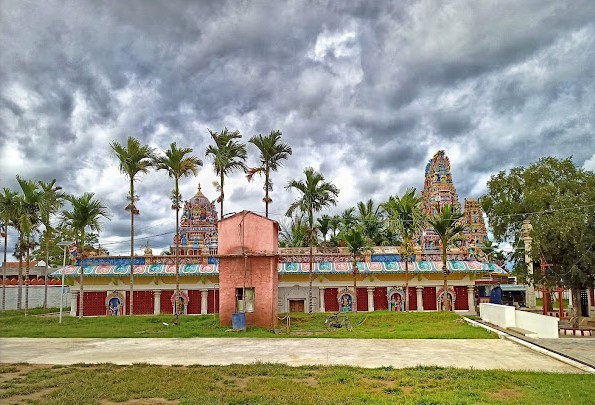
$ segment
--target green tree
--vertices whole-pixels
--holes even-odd
[[[453,211],[452,206],[447,204],[442,207],[441,212],[432,218],[428,219],[428,223],[439,237],[441,245],[443,266],[444,288],[442,299],[442,310],[452,310],[451,302],[448,297],[448,281],[447,277],[449,273],[447,266],[447,251],[449,246],[459,241],[463,241],[466,239],[462,234],[464,227],[459,221],[463,218],[463,214],[459,212]]]
[[[320,233],[322,237],[322,244],[326,245],[327,243],[327,236],[331,230],[331,225],[332,219],[333,218],[326,214],[321,216],[321,217],[317,219],[316,227],[317,229]]]
[[[2,221],[2,232],[4,239],[3,269],[2,280],[2,311],[4,311],[6,307],[6,291],[5,289],[6,283],[7,249],[8,249],[8,232],[11,222],[14,222],[16,198],[19,194],[5,187],[0,195],[0,218]]]
[[[22,193],[17,197],[17,203],[19,214],[18,219],[21,236],[20,240],[21,244],[21,248],[25,251],[26,264],[25,275],[25,315],[29,314],[28,313],[30,264],[30,254],[32,247],[36,245],[32,234],[36,231],[40,223],[40,203],[41,193],[38,188],[37,183],[28,179],[24,179],[17,175],[17,180],[21,188]]]
[[[134,315],[134,302],[133,298],[134,284],[134,216],[141,214],[135,204],[138,199],[135,193],[135,179],[140,174],[146,174],[153,165],[156,157],[155,150],[147,145],[143,145],[136,139],[132,137],[128,137],[126,147],[116,142],[112,142],[111,147],[119,161],[119,171],[127,176],[129,180],[129,189],[128,200],[131,202],[126,206],[126,210],[130,212],[130,230],[130,273],[129,284],[130,282],[129,311],[130,315]]]
[[[409,310],[408,272],[409,268],[409,262],[412,261],[415,245],[415,237],[425,223],[421,209],[421,196],[416,195],[416,188],[410,188],[400,197],[397,195],[390,197],[382,206],[387,214],[389,224],[388,226],[389,230],[399,235],[401,239],[401,246],[403,257],[405,261],[405,311]]]
[[[357,259],[366,253],[372,251],[371,241],[366,236],[361,225],[348,230],[341,234],[341,238],[346,244],[352,260],[352,269],[354,288],[354,298],[352,302],[353,312],[357,312],[357,276],[359,272],[357,265]]]
[[[269,209],[269,203],[273,201],[269,196],[269,192],[273,190],[273,184],[270,178],[270,171],[277,171],[282,165],[282,161],[287,159],[292,154],[292,150],[290,146],[279,142],[282,134],[279,130],[273,130],[268,136],[259,135],[251,137],[249,142],[255,145],[258,149],[260,153],[259,160],[261,161],[259,166],[248,169],[247,174],[248,181],[252,181],[254,174],[264,174],[265,180],[264,184],[265,196],[263,200],[265,203],[265,215],[268,219]]]
[[[158,156],[155,160],[155,166],[157,170],[165,170],[170,177],[174,179],[174,189],[172,195],[172,207],[176,212],[176,223],[175,246],[174,258],[176,269],[176,299],[180,298],[179,277],[179,210],[181,207],[181,196],[179,190],[179,178],[191,175],[197,176],[198,172],[198,167],[202,166],[202,161],[193,155],[187,156],[192,152],[192,148],[178,148],[174,141],[165,153],[165,156]],[[179,325],[179,315],[177,310],[175,322]]]
[[[64,193],[60,191],[62,187],[56,185],[56,180],[54,179],[47,183],[38,180],[39,189],[41,194],[39,202],[40,220],[41,224],[43,224],[45,229],[43,234],[44,238],[44,248],[45,254],[44,259],[45,263],[44,274],[44,294],[43,307],[47,309],[48,277],[47,278],[49,262],[49,244],[52,239],[52,235],[54,231],[51,222],[52,217],[57,214],[63,203]]]
[[[375,205],[373,201],[370,199],[365,202],[358,202],[356,206],[357,208],[357,218],[365,237],[374,245],[379,246],[383,244],[384,240],[384,220],[383,222],[381,207]]]
[[[481,200],[481,204],[488,218],[497,242],[513,242],[514,249],[513,254],[514,272],[520,279],[532,284],[540,284],[570,288],[574,302],[579,303],[579,290],[593,285],[595,279],[595,173],[576,167],[570,158],[564,159],[545,157],[527,167],[512,168],[508,173],[503,171],[491,177],[488,183],[488,192]],[[534,261],[541,261],[554,265],[543,273],[537,271],[533,275],[527,274],[527,267],[524,261],[524,251],[520,231],[522,222],[525,218],[529,219],[533,228],[530,235],[533,239],[530,253]],[[578,305],[573,305],[574,320],[578,327]]]
[[[206,157],[211,156],[215,173],[220,176],[219,182],[216,188],[220,190],[220,195],[217,200],[220,202],[220,217],[223,218],[224,214],[223,210],[224,196],[224,181],[226,176],[237,170],[247,171],[247,167],[245,163],[247,156],[246,145],[238,141],[242,136],[238,130],[230,131],[226,128],[219,133],[208,130],[215,144],[209,145],[206,151]]]
[[[301,213],[295,215],[291,218],[289,218],[285,221],[281,221],[281,230],[279,236],[279,247],[304,247],[308,246],[308,226]]]
[[[87,192],[78,197],[69,195],[64,198],[71,204],[71,209],[62,212],[62,224],[72,228],[76,231],[76,239],[79,249],[80,260],[81,266],[79,280],[79,318],[82,319],[84,312],[83,301],[84,295],[84,288],[85,246],[86,229],[100,231],[101,225],[100,218],[110,219],[110,215],[106,206],[100,201],[94,198],[94,193]]]
[[[300,197],[290,205],[286,213],[290,218],[296,210],[307,216],[308,231],[309,255],[309,284],[308,299],[309,313],[313,313],[312,292],[313,250],[315,234],[314,221],[314,213],[320,211],[324,208],[332,205],[336,205],[339,189],[331,183],[326,182],[322,174],[309,167],[304,170],[305,180],[291,180],[286,187],[287,191],[294,189],[300,193]]]

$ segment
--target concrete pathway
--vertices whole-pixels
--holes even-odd
[[[43,339],[21,338],[0,338],[0,363],[58,364],[65,365],[79,363],[110,363],[121,364],[146,363],[164,365],[223,365],[262,362],[287,364],[291,366],[308,365],[346,365],[370,368],[389,366],[396,368],[414,367],[419,365],[479,369],[526,370],[571,373],[580,373],[580,369],[505,339],[402,340],[384,339],[326,339],[318,338],[284,339],[202,338],[178,339],[123,339],[71,339],[63,338]]]

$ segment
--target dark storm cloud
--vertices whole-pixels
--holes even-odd
[[[224,2],[145,1],[63,2],[2,2],[0,14],[0,184],[16,189],[16,173],[33,179],[57,180],[68,193],[92,191],[112,209],[112,220],[104,224],[103,239],[127,239],[130,218],[124,210],[127,182],[108,146],[131,135],[164,151],[172,141],[191,148],[204,163],[197,177],[182,181],[184,198],[193,196],[198,181],[209,199],[218,196],[210,183],[217,178],[204,152],[211,140],[206,130],[239,129],[246,141],[253,135],[279,129],[295,153],[273,177],[274,184],[272,212],[281,215],[296,195],[283,189],[289,180],[303,178],[303,168],[310,165],[322,171],[326,179],[341,185],[338,210],[372,196],[379,201],[410,186],[423,187],[423,171],[428,159],[440,148],[452,159],[454,180],[461,196],[482,194],[490,174],[515,166],[528,164],[545,155],[573,156],[578,166],[594,161],[593,114],[595,107],[595,3],[588,1],[443,2],[439,1],[389,2],[350,1]],[[140,199],[139,235],[150,238],[153,247],[169,246],[171,235],[155,235],[172,231],[174,222],[169,200],[173,182],[164,172],[147,174],[137,186]],[[261,177],[249,184],[238,172],[226,180],[226,211],[263,210]],[[249,167],[257,162],[256,148],[249,144]],[[126,242],[116,241],[110,251],[127,252]]]

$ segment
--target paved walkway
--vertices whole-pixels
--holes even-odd
[[[282,363],[293,366],[306,365],[347,365],[371,368],[390,366],[397,368],[413,367],[417,365],[481,369],[527,370],[572,373],[581,372],[580,369],[505,339],[402,340],[384,339],[324,339],[318,338],[284,339],[202,338],[178,339],[81,339],[54,338],[50,339],[12,338],[0,338],[0,363],[26,363],[37,364],[113,363],[120,364],[147,363],[165,365],[223,365],[259,362]]]

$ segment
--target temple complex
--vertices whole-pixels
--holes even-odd
[[[256,325],[271,328],[277,313],[307,312],[309,304],[309,279],[312,274],[312,305],[315,312],[352,311],[356,302],[358,311],[392,310],[404,311],[407,293],[410,311],[437,311],[443,287],[442,260],[440,256],[440,242],[431,229],[426,229],[419,235],[414,262],[410,263],[406,274],[399,247],[374,247],[372,253],[357,258],[357,287],[354,291],[353,261],[345,247],[314,247],[313,268],[309,266],[309,248],[278,248],[278,223],[254,213],[245,211],[220,220],[214,205],[202,192],[199,185],[196,195],[183,204],[179,234],[174,237],[173,253],[178,243],[180,286],[183,304],[179,306],[174,296],[176,268],[173,255],[157,257],[148,251],[135,259],[134,314],[152,314],[181,312],[187,314],[220,313],[221,324],[229,324],[233,312],[246,312],[247,327]],[[449,159],[443,151],[438,151],[428,164],[422,197],[424,214],[431,215],[439,212],[445,204],[451,204],[458,210],[464,209],[465,241],[456,247],[449,247],[447,267],[449,271],[448,292],[454,311],[474,312],[479,301],[488,299],[481,287],[508,282],[508,272],[476,253],[487,237],[482,211],[477,199],[465,199],[462,208],[453,183]],[[129,312],[129,283],[130,261],[128,257],[94,257],[85,260],[84,315],[121,315]],[[67,266],[63,271],[71,284],[71,316],[77,315],[78,276],[81,266]],[[62,270],[53,274],[60,278]]]

